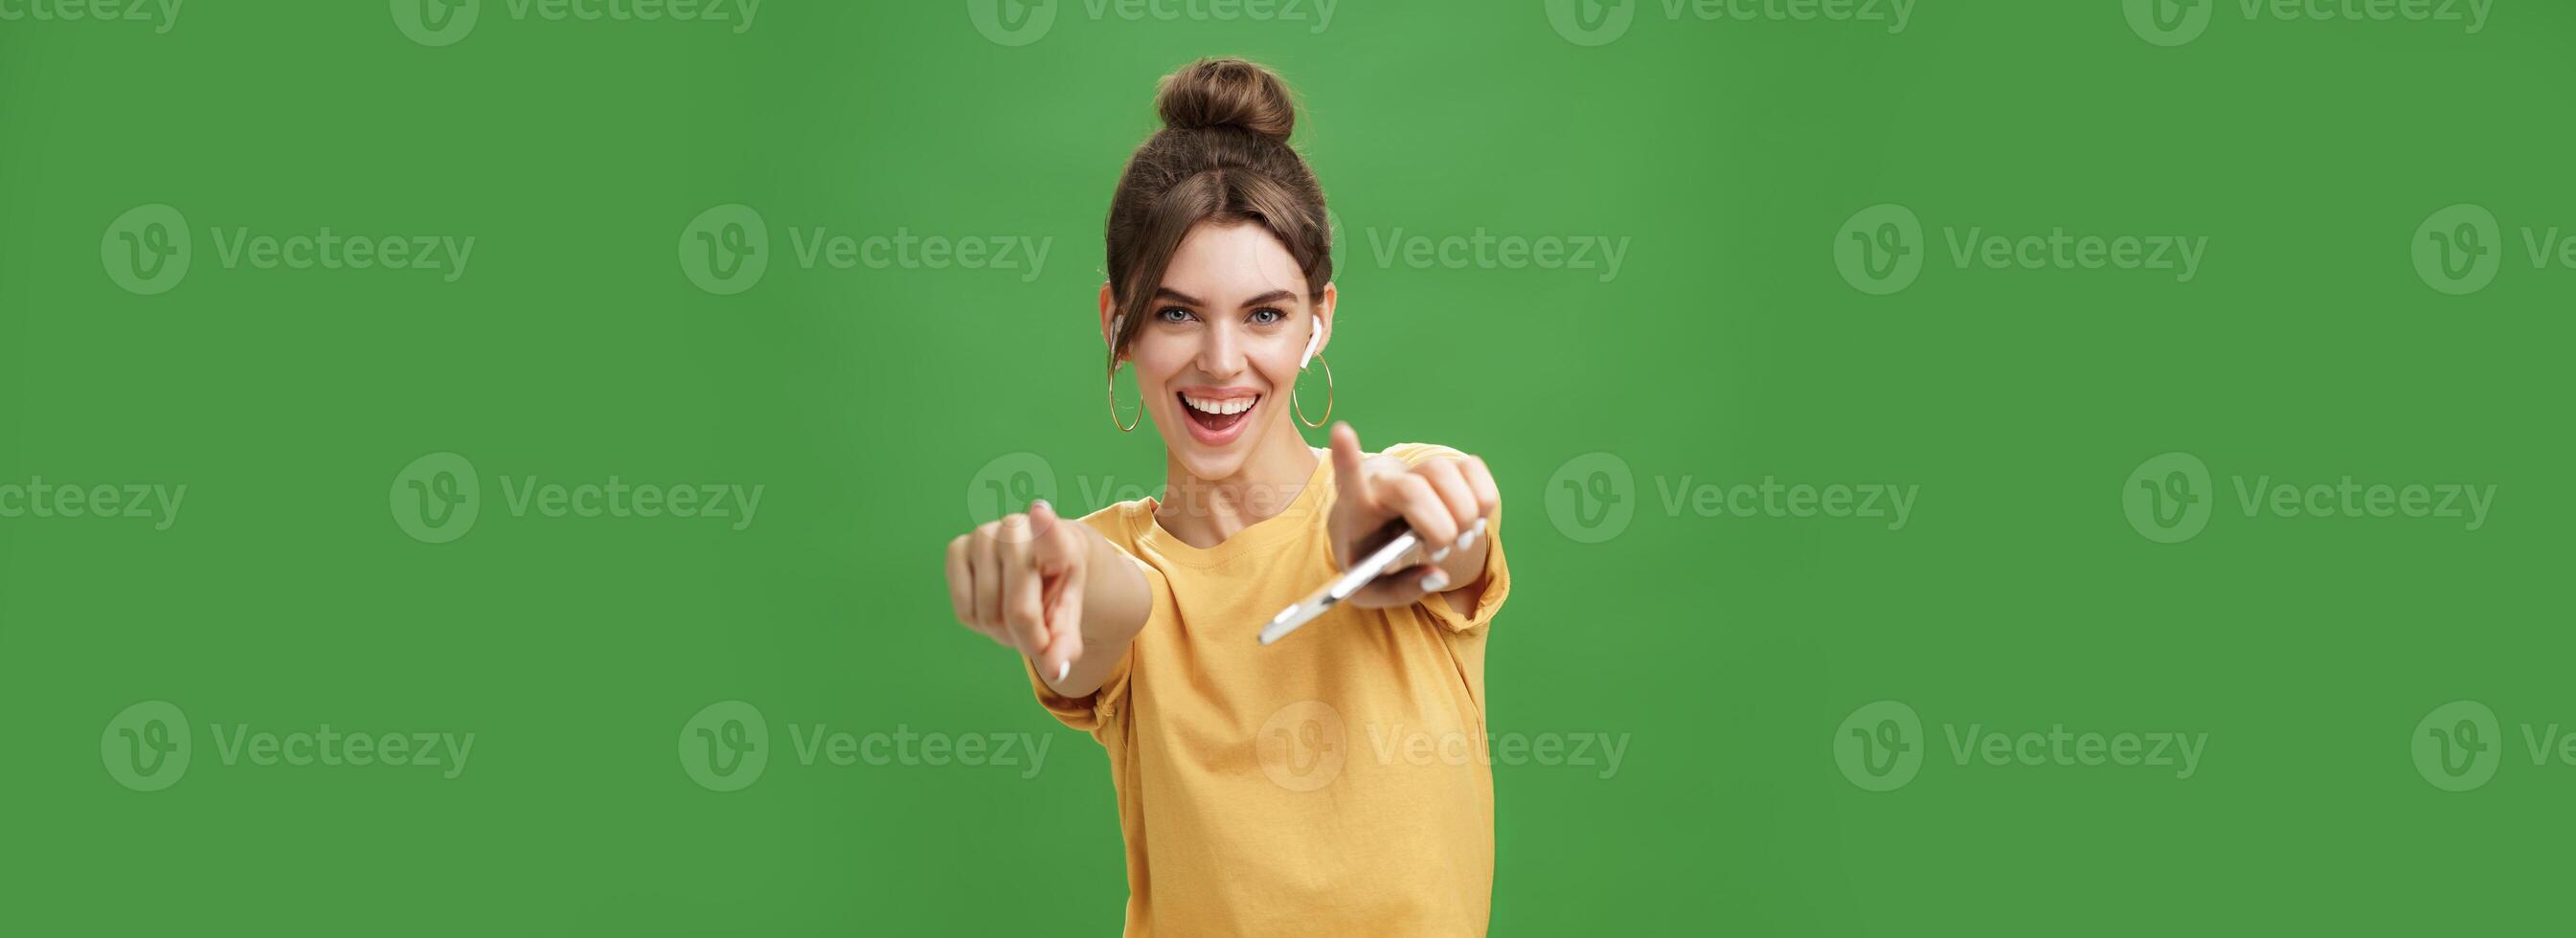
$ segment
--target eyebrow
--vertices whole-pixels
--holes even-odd
[[[1284,289],[1276,289],[1248,299],[1241,304],[1243,309],[1283,301],[1295,301],[1299,298],[1295,292]],[[1204,307],[1210,305],[1203,301],[1167,287],[1158,287],[1154,295],[1159,299],[1169,299],[1187,306]]]

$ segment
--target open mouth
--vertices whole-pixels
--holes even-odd
[[[1236,429],[1242,425],[1260,399],[1260,395],[1219,398],[1206,398],[1176,392],[1176,396],[1194,427],[1202,438],[1218,441],[1229,438]]]

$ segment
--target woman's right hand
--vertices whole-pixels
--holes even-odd
[[[1082,652],[1081,621],[1090,556],[1089,533],[1082,523],[1061,520],[1045,501],[1036,501],[1026,513],[1013,513],[953,539],[948,546],[946,566],[950,596],[961,624],[1025,655],[1050,682],[1062,682]]]

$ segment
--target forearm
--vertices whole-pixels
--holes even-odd
[[[1122,550],[1086,525],[1083,530],[1088,550],[1080,624],[1082,650],[1062,680],[1047,682],[1056,693],[1069,697],[1081,697],[1096,692],[1104,684],[1152,614],[1152,588],[1135,562]]]

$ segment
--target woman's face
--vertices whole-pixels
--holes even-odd
[[[1271,445],[1304,446],[1290,420],[1291,396],[1310,337],[1321,335],[1328,343],[1333,287],[1326,285],[1322,298],[1307,297],[1304,274],[1285,247],[1266,229],[1253,223],[1201,223],[1193,227],[1175,251],[1128,351],[1145,405],[1174,457],[1197,479],[1218,480],[1233,477],[1259,447]]]

